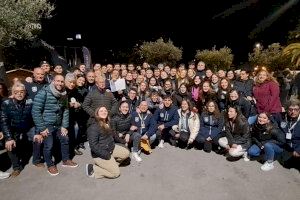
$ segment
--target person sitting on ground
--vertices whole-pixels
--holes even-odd
[[[296,99],[290,99],[287,103],[287,115],[283,121],[282,120],[280,128],[285,135],[286,141],[286,146],[283,155],[282,163],[285,167],[290,168],[292,167],[298,169],[300,172],[300,100]]]
[[[121,163],[129,157],[130,152],[126,147],[116,144],[114,140],[114,132],[110,126],[109,116],[107,108],[103,106],[101,106],[96,109],[95,115],[96,123],[92,124],[87,130],[89,144],[91,151],[91,155],[95,163],[96,164],[86,164],[86,176],[96,178],[98,179],[103,178],[116,178],[120,176],[120,172],[119,165]]]
[[[186,99],[183,99],[181,103],[181,107],[178,111],[179,119],[179,123],[176,125],[172,126],[172,130],[170,132],[172,138],[169,139],[173,142],[171,142],[174,146],[185,147],[193,143],[199,131],[200,124],[198,115],[191,110],[192,108],[190,100]]]
[[[224,124],[224,120],[223,117],[219,111],[217,104],[213,101],[208,101],[204,110],[200,117],[200,129],[197,137],[196,138],[197,143],[198,143],[203,146],[203,150],[208,153],[211,152],[213,145],[218,148],[218,141],[221,136]]]
[[[148,106],[146,101],[141,101],[141,102],[138,108],[139,108],[139,112],[133,112],[132,115],[131,125],[130,130],[134,132],[133,133],[130,137],[133,143],[132,148],[132,156],[137,162],[141,162],[142,160],[139,155],[138,153],[140,149],[140,144],[142,140],[149,142],[149,146],[150,145],[154,142],[156,138],[155,129],[155,124],[153,121],[153,116],[148,110]],[[152,152],[147,152],[150,153]]]
[[[228,107],[228,112],[225,119],[225,137],[221,137],[218,142],[220,146],[226,149],[231,157],[237,157],[246,156],[247,149],[249,148],[251,143],[250,136],[250,128],[248,123],[246,119],[239,111],[237,107]]]
[[[275,156],[282,153],[283,151],[283,146],[285,143],[285,136],[280,130],[277,125],[272,123],[270,117],[271,117],[269,113],[263,112],[258,115],[258,118],[256,123],[252,125],[251,130],[251,135],[252,145],[248,150],[248,154],[251,158],[251,156],[256,156],[254,157],[260,156],[261,153],[264,152],[264,157],[265,163],[261,166],[261,170],[266,171],[272,170],[274,168],[274,164]]]
[[[177,107],[173,105],[172,96],[168,95],[163,96],[163,101],[164,107],[159,109],[155,111],[154,116],[155,123],[157,124],[157,128],[156,135],[159,141],[159,143],[158,147],[160,148],[164,148],[164,142],[170,138],[170,129],[171,131],[173,125],[177,125],[179,120],[179,116],[177,111],[178,109]]]

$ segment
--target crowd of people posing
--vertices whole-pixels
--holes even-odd
[[[53,176],[60,174],[56,166],[61,161],[63,167],[75,168],[79,165],[71,159],[77,155],[82,155],[88,141],[93,162],[86,164],[86,176],[97,178],[117,178],[120,174],[119,164],[130,164],[130,160],[142,163],[141,153],[151,154],[153,148],[164,148],[166,142],[173,146],[185,149],[195,148],[207,152],[214,151],[231,159],[256,160],[262,161],[261,170],[268,171],[274,169],[274,162],[277,158],[283,165],[299,169],[300,153],[300,101],[296,98],[290,98],[289,89],[282,86],[273,75],[263,68],[253,74],[249,68],[241,68],[238,72],[220,70],[214,73],[211,69],[207,69],[204,62],[192,63],[186,66],[182,64],[175,68],[164,64],[153,66],[145,63],[141,66],[119,64],[95,65],[90,70],[83,64],[64,74],[62,67],[57,64],[52,72],[49,62],[43,61],[39,67],[34,68],[32,77],[27,77],[24,81],[16,79],[9,90],[4,83],[0,83],[1,108],[0,123],[0,137],[11,161],[13,173],[0,172],[0,178],[17,177],[32,156],[33,165],[40,168],[46,167],[49,174]],[[116,91],[118,79],[125,79],[125,89]]]

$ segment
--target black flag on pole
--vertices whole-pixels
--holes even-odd
[[[91,59],[91,54],[88,48],[84,46],[83,45],[82,49],[84,61],[84,63],[88,71],[91,67],[91,62],[92,64]]]

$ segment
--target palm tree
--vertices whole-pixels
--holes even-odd
[[[287,56],[291,56],[291,62],[296,64],[297,67],[300,66],[300,43],[293,43],[284,48],[283,53],[283,55]]]

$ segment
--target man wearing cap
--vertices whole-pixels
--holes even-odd
[[[170,95],[167,95],[163,96],[163,101],[164,107],[161,109],[157,109],[154,114],[153,118],[154,122],[155,123],[157,128],[156,133],[156,135],[159,141],[159,146],[158,144],[159,149],[164,147],[164,142],[170,138],[170,133],[168,133],[172,130],[172,126],[177,125],[179,122],[179,116],[177,111],[178,109],[177,107],[173,105],[172,97]]]
[[[53,79],[53,77],[51,73],[50,74],[51,69],[50,65],[47,61],[43,61],[40,63],[40,67],[44,70],[45,75],[45,79],[47,83],[51,83],[51,82]]]

